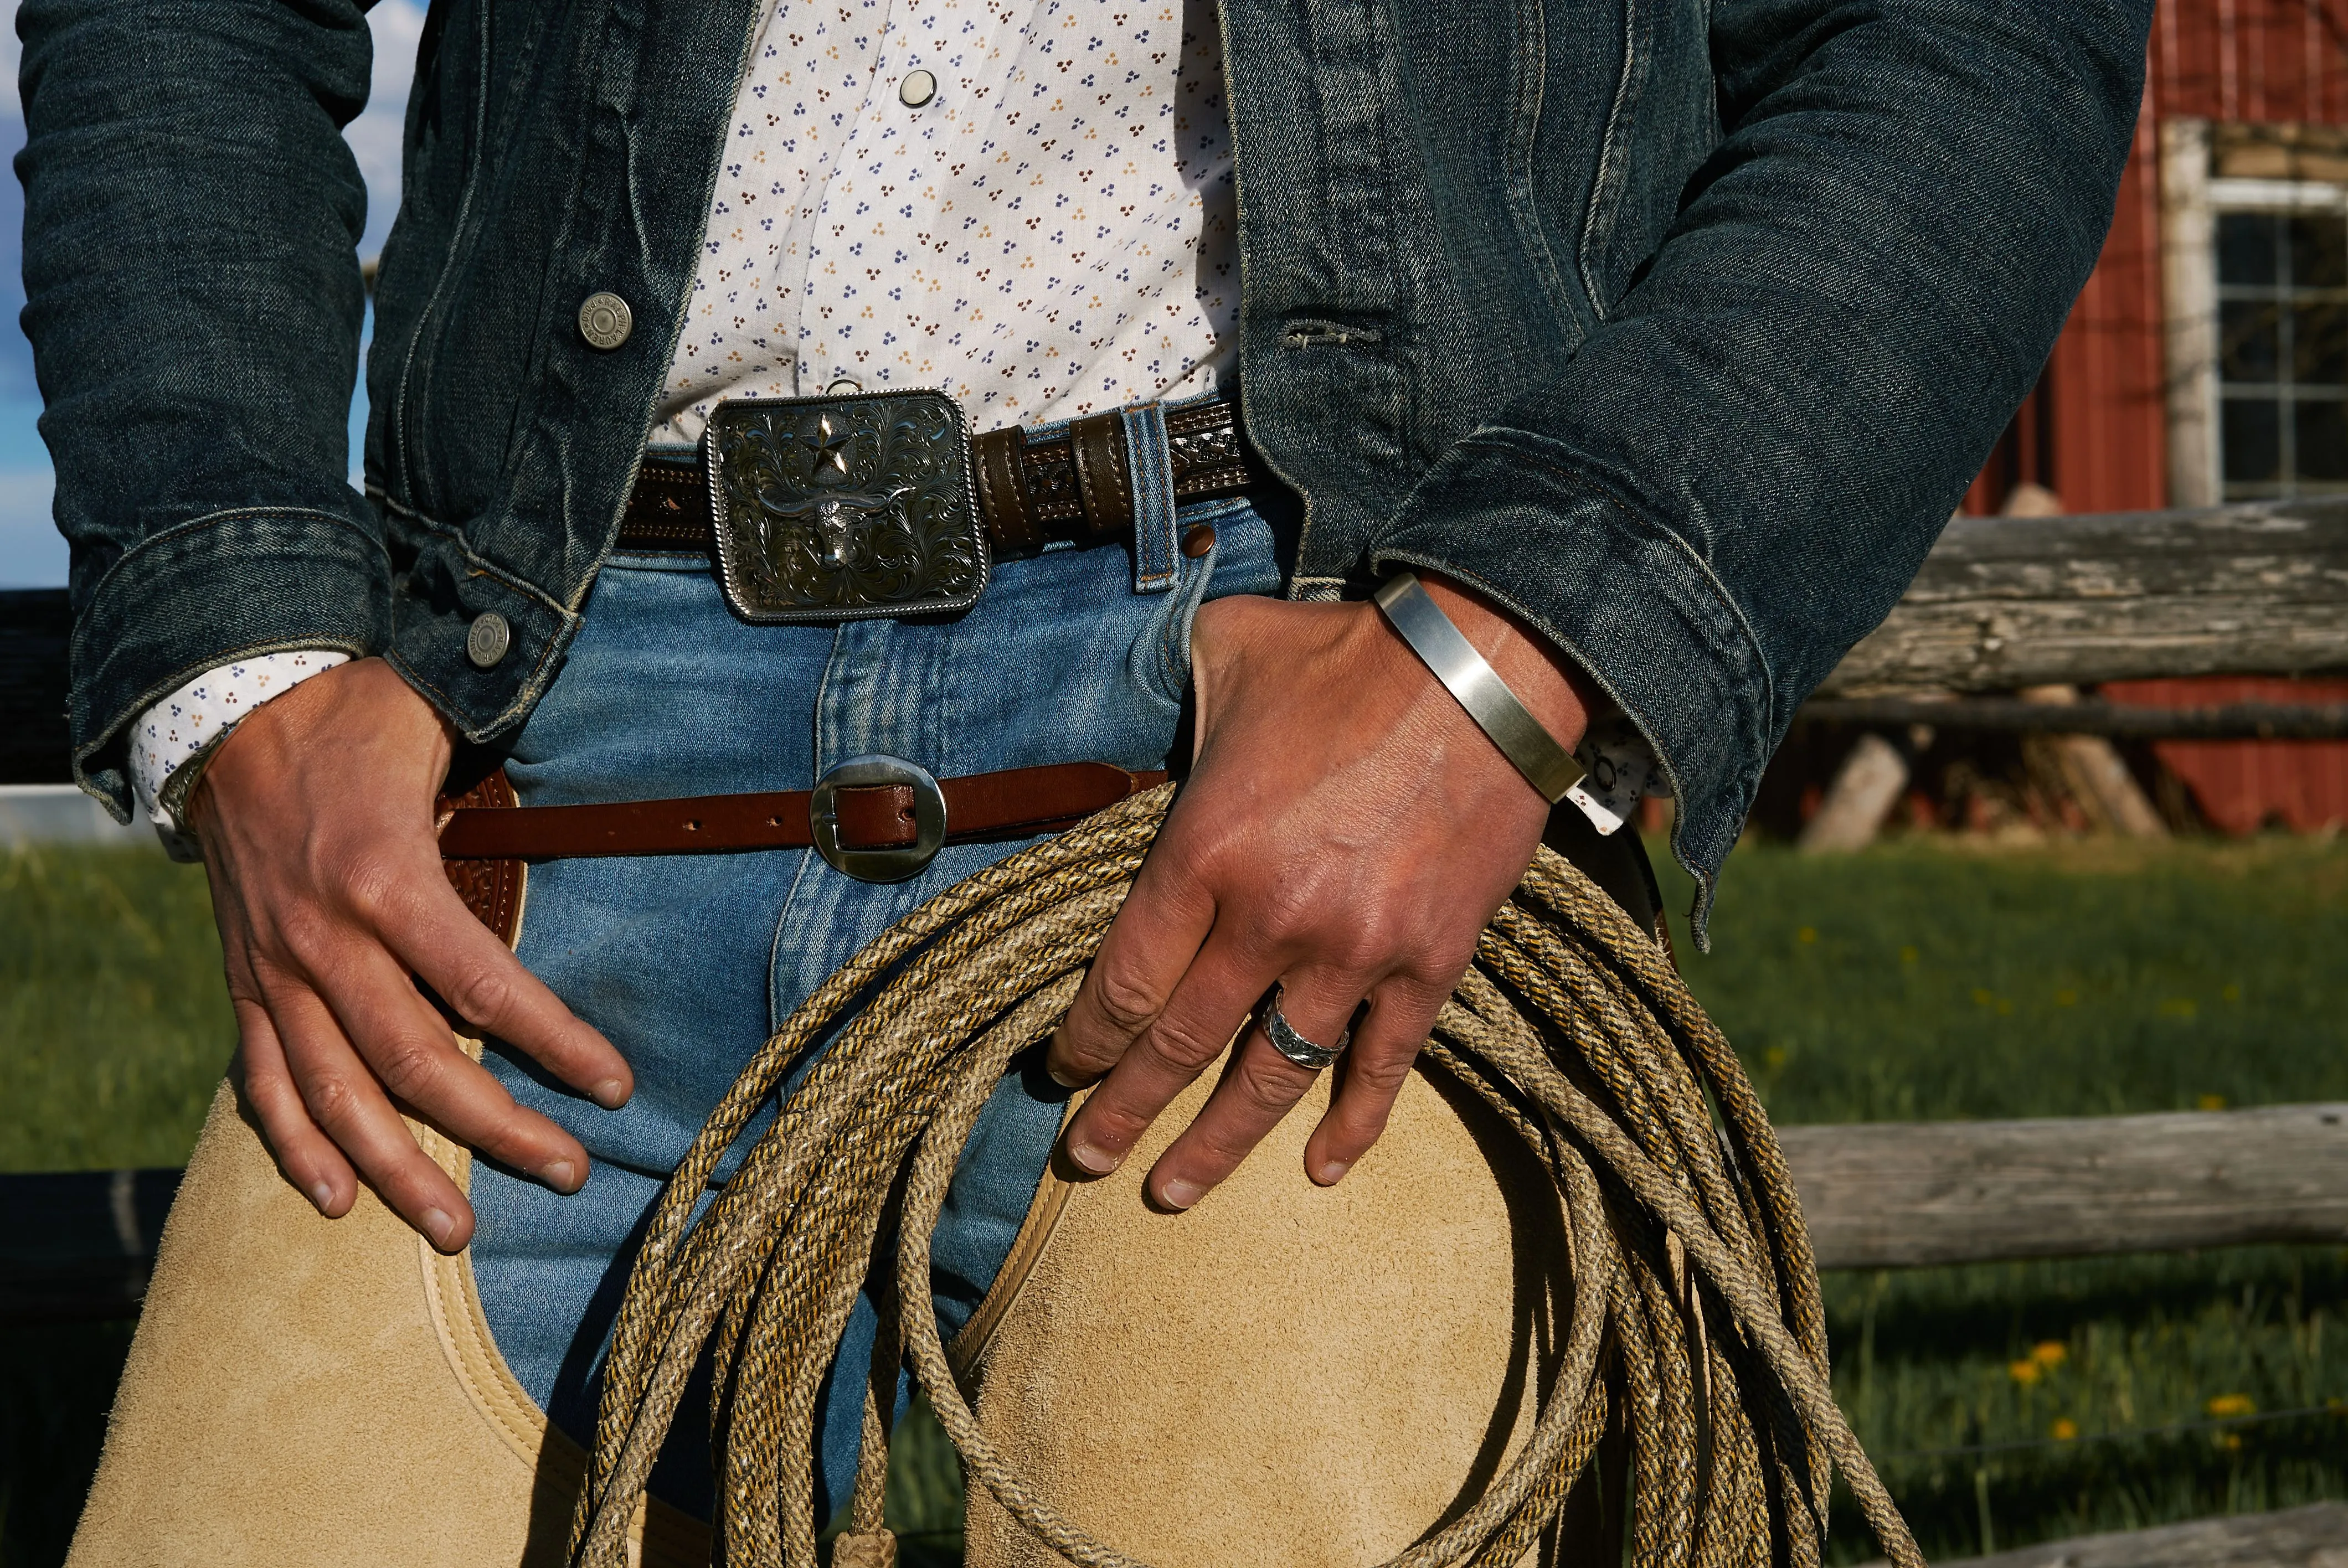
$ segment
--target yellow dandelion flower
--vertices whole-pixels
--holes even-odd
[[[2007,1369],[2010,1378],[2016,1384],[2027,1387],[2039,1381],[2043,1374],[2043,1368],[2035,1359],[2024,1358],[2010,1362]]]
[[[1903,963],[1914,963],[1920,960],[1921,955],[1919,948],[1911,945],[1901,947],[1899,952],[1900,960]]]
[[[2050,1368],[2060,1365],[2067,1358],[2067,1347],[2064,1342],[2049,1340],[2037,1343],[2032,1350],[2031,1358],[2043,1367]]]
[[[1972,990],[1971,997],[1975,1005],[1984,1007],[1991,1006],[1995,999],[1993,994],[1985,989],[1977,987]]]
[[[2247,1416],[2255,1412],[2255,1403],[2249,1396],[2240,1393],[2230,1393],[2214,1397],[2208,1400],[2205,1407],[2208,1415],[2212,1418],[2220,1419]]]
[[[2075,1421],[2067,1417],[2058,1419],[2052,1423],[2049,1435],[2056,1441],[2068,1442],[2076,1440],[2079,1430]]]
[[[1818,940],[1818,933],[1815,927],[1807,926],[1799,928],[1797,933],[1797,941],[1805,945],[1813,944]]]
[[[2241,987],[2238,984],[2230,983],[2221,988],[2221,999],[2230,1002],[2239,1001],[2241,997]]]
[[[2054,999],[2055,1006],[2067,1008],[2076,1005],[2078,1000],[2078,994],[2075,989],[2064,989],[2054,992]]]
[[[1781,1068],[1787,1061],[1787,1051],[1783,1046],[1771,1046],[1765,1050],[1764,1057],[1765,1064],[1771,1069]]]
[[[2205,1112],[2212,1112],[2224,1110],[2228,1103],[2227,1097],[2221,1094],[2210,1093],[2203,1093],[2197,1096],[2197,1108]]]

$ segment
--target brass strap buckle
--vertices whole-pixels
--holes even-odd
[[[713,409],[704,440],[720,581],[729,604],[744,620],[757,623],[829,623],[860,619],[961,611],[974,604],[990,574],[990,550],[973,487],[970,444],[960,405],[935,390],[792,399],[734,399]]]

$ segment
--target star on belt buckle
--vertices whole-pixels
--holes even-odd
[[[792,399],[736,399],[713,409],[704,440],[720,579],[728,604],[747,620],[758,623],[830,623],[860,619],[961,611],[974,604],[990,574],[990,553],[973,485],[969,441],[960,406],[942,393],[927,390]]]

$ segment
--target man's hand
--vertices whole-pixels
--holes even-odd
[[[1369,604],[1307,605],[1235,596],[1200,608],[1192,639],[1198,736],[1193,772],[1049,1050],[1053,1076],[1070,1084],[1108,1074],[1072,1121],[1066,1141],[1071,1160],[1094,1174],[1115,1169],[1166,1104],[1220,1055],[1266,990],[1283,983],[1282,1014],[1305,1039],[1328,1046],[1353,1022],[1354,1036],[1330,1109],[1306,1144],[1307,1174],[1332,1184],[1373,1145],[1434,1019],[1469,961],[1481,928],[1522,876],[1550,808]],[[1314,1074],[1290,1062],[1253,1027],[1202,1112],[1160,1156],[1148,1184],[1154,1201],[1186,1209],[1228,1175],[1303,1095]],[[1581,677],[1500,611],[1438,581],[1426,589],[1561,745],[1577,746],[1589,721]]]
[[[238,1027],[245,1091],[286,1173],[330,1217],[348,1211],[362,1176],[408,1222],[446,1252],[461,1248],[472,1235],[473,1213],[454,1183],[418,1147],[399,1117],[403,1106],[494,1160],[570,1193],[586,1181],[588,1158],[578,1142],[542,1116],[520,1109],[489,1073],[458,1049],[448,1025],[417,987],[418,979],[479,1030],[513,1044],[607,1108],[625,1102],[633,1077],[619,1051],[569,1009],[467,910],[442,874],[432,809],[451,757],[452,738],[437,712],[382,660],[369,658],[317,675],[245,717],[212,758],[186,813],[204,851]]]

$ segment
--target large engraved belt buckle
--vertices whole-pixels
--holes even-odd
[[[917,391],[810,398],[728,400],[713,409],[704,439],[719,575],[728,603],[746,620],[761,623],[825,623],[868,618],[960,611],[973,604],[988,580],[990,554],[973,486],[969,442],[961,408],[941,392]]]

